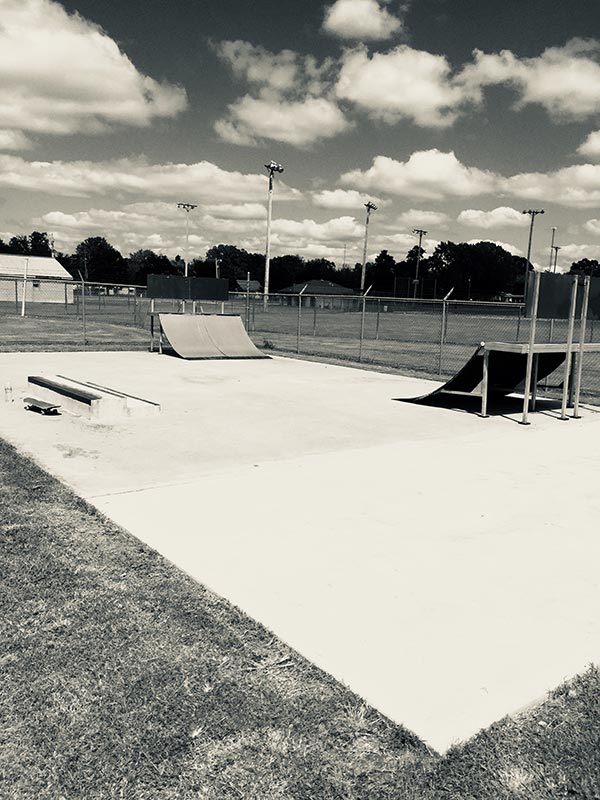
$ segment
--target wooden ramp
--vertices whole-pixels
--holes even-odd
[[[527,352],[509,352],[493,349],[493,345],[481,344],[459,372],[445,383],[427,394],[410,398],[395,398],[396,400],[427,405],[460,405],[460,398],[481,398],[484,369],[484,353],[488,349],[488,380],[487,393],[490,399],[505,397],[515,392],[525,380],[527,365]],[[537,352],[536,382],[542,381],[562,364],[566,357],[566,350],[558,352]]]
[[[233,358],[246,359],[269,358],[256,347],[249,337],[239,316],[235,315],[159,314],[161,329],[174,351],[184,359],[214,359]]]

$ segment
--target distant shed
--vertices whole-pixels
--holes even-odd
[[[301,304],[308,306],[312,306],[324,309],[331,308],[336,308],[344,310],[354,310],[355,300],[355,291],[347,287],[322,279],[314,279],[298,283],[280,290],[279,294],[287,296],[287,305],[298,305],[298,297],[306,285]]]
[[[0,301],[12,301],[18,304],[22,301],[24,285],[26,285],[26,302],[62,303],[73,303],[73,288],[72,277],[55,258],[49,257],[30,256],[7,254],[0,254]]]

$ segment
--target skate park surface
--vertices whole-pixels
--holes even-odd
[[[600,598],[597,476],[600,472],[600,413],[586,406],[582,420],[558,421],[556,407],[531,415],[532,426],[518,426],[521,403],[489,420],[452,410],[393,402],[392,398],[416,396],[436,387],[433,382],[292,359],[233,361],[190,361],[147,353],[87,353],[1,353],[0,378],[12,384],[14,402],[0,404],[0,433],[107,515],[200,581],[231,601],[391,718],[409,728],[439,751],[538,699],[564,679],[600,661]],[[160,415],[99,423],[71,416],[44,417],[22,409],[29,374],[66,374],[146,398],[161,405]]]

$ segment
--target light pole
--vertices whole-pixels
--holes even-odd
[[[265,267],[264,286],[264,302],[263,307],[267,311],[269,291],[270,246],[272,210],[272,203],[274,180],[274,173],[283,173],[285,167],[272,160],[269,163],[264,165],[267,170],[269,179],[268,182],[268,196],[267,219]]]
[[[220,276],[220,265],[221,259],[217,258],[215,258],[215,277],[218,279]]]
[[[413,233],[419,236],[419,243],[418,248],[414,283],[414,288],[413,297],[417,298],[419,268],[421,255],[422,244],[422,240],[423,236],[427,234],[427,231],[420,229],[413,229]]]
[[[543,209],[531,209],[527,210],[523,210],[522,214],[528,214],[531,219],[530,224],[527,255],[526,271],[524,287],[524,300],[527,301],[527,294],[529,279],[529,268],[531,263],[530,258],[531,254],[533,230],[535,218],[538,214],[543,214],[545,213]]]
[[[554,255],[553,272],[556,273],[557,269],[557,264],[558,252],[561,248],[561,246],[554,245],[553,244],[552,249],[554,251]]]
[[[186,213],[186,246],[185,253],[186,253],[184,269],[184,275],[187,279],[188,275],[189,249],[189,214],[193,209],[197,208],[197,205],[189,203],[178,203],[177,207],[184,210]]]
[[[366,210],[365,233],[362,265],[360,287],[360,291],[362,294],[364,290],[366,271],[366,265],[368,241],[368,229],[371,212],[377,210],[377,206],[370,201],[364,204]]]
[[[558,227],[554,226],[552,228],[552,233],[550,249],[549,271],[552,271],[553,253],[554,245],[556,232],[557,228]]]

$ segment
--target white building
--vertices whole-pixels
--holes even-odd
[[[55,258],[6,254],[0,254],[0,301],[13,301],[17,307],[22,301],[24,288],[26,302],[62,303],[69,304],[73,303],[73,288],[72,277]]]

